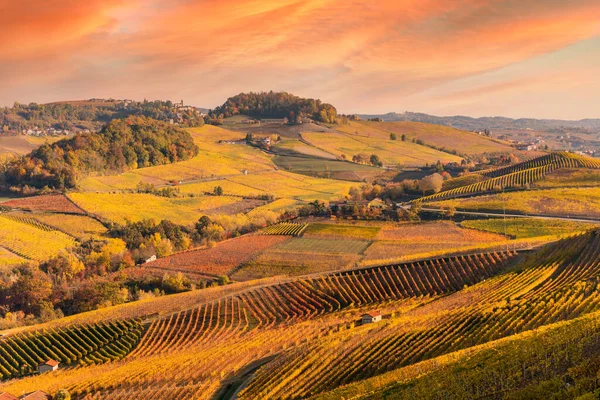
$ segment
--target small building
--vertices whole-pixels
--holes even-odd
[[[17,400],[19,399],[15,396],[9,393],[5,392],[0,392],[0,400]]]
[[[52,398],[50,395],[40,390],[19,397],[19,400],[51,400]]]
[[[156,260],[157,258],[157,256],[156,255],[152,255],[151,257],[145,260],[145,263],[148,263]]]
[[[362,315],[362,324],[374,323],[379,322],[382,320],[382,314],[378,311],[373,311]]]
[[[38,365],[38,372],[41,374],[48,372],[54,371],[58,370],[59,366],[59,362],[55,360],[50,359],[44,363]]]

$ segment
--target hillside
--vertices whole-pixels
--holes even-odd
[[[20,379],[3,385],[3,390],[15,393],[35,388],[53,393],[60,388],[67,388],[75,398],[137,398],[156,395],[183,398],[206,398],[236,386],[238,372],[255,361],[259,368],[251,374],[249,383],[239,394],[241,398],[281,398],[321,395],[336,398],[344,391],[364,396],[375,389],[393,393],[415,393],[427,383],[396,389],[390,377],[401,376],[405,379],[422,379],[410,372],[425,369],[436,376],[461,363],[475,361],[494,369],[494,360],[484,356],[487,348],[507,349],[498,354],[498,360],[535,338],[537,344],[548,336],[547,351],[560,347],[566,337],[558,333],[564,326],[573,337],[585,332],[584,338],[593,337],[596,315],[592,314],[600,305],[595,287],[598,276],[598,233],[588,233],[562,240],[525,256],[502,252],[435,259],[414,264],[403,264],[276,282],[263,281],[267,286],[221,288],[209,296],[201,292],[179,295],[164,308],[166,297],[127,306],[127,316],[150,316],[160,306],[169,315],[148,320],[150,324],[128,356],[118,363],[102,360],[75,368],[66,368],[50,375]],[[384,322],[362,325],[356,321],[364,311],[379,309],[384,315]],[[537,333],[526,333],[539,327],[587,315],[591,315],[573,323],[545,328]],[[23,338],[17,336],[1,345],[6,351],[22,346]],[[123,315],[118,306],[112,314],[90,314],[85,318],[99,320]],[[544,379],[541,375],[530,381],[493,390],[513,390]],[[460,381],[443,379],[448,390],[461,389]],[[576,366],[587,351],[569,359]],[[560,374],[562,370],[552,365],[546,374]],[[325,393],[345,384],[341,392]],[[375,385],[361,381],[373,377]],[[8,370],[11,361],[5,360],[4,368]],[[295,376],[293,385],[284,384]],[[115,322],[132,326],[134,322]],[[161,366],[149,370],[149,364]],[[588,340],[578,341],[584,347]],[[77,324],[77,318],[67,323]]]

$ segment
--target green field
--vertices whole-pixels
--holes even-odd
[[[273,158],[273,162],[281,168],[290,172],[312,176],[317,176],[336,179],[354,181],[362,181],[367,177],[372,178],[382,174],[386,171],[375,167],[348,162],[307,157],[287,156],[277,155]]]
[[[494,219],[465,221],[460,224],[464,227],[502,234],[506,234],[517,239],[522,238],[528,238],[554,235],[558,236],[569,235],[598,227],[599,225],[590,223],[555,220],[529,219],[523,218],[513,218],[503,219],[498,218]]]

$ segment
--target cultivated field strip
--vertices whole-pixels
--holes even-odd
[[[308,224],[288,223],[278,223],[280,224],[272,225],[263,229],[258,234],[267,235],[278,235],[297,236],[301,235],[304,230],[308,227]]]
[[[98,364],[123,358],[136,346],[142,335],[142,328],[140,322],[133,320],[125,320],[106,323],[86,325],[32,332],[11,336],[0,342],[0,378],[5,379],[31,373],[36,371],[38,364],[52,359],[60,362],[63,366],[75,364],[83,365]]]

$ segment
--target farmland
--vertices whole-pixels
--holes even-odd
[[[387,138],[364,136],[359,134],[343,133],[318,133],[303,133],[303,138],[314,146],[334,154],[344,155],[346,159],[351,160],[352,156],[360,153],[377,154],[385,165],[391,165],[422,166],[426,164],[434,164],[439,160],[443,162],[460,162],[461,158],[416,144],[399,140],[394,141],[389,139],[389,133]]]
[[[184,198],[168,198],[145,194],[97,193],[74,193],[69,193],[69,198],[80,207],[90,213],[114,222],[137,221],[144,219],[153,219],[157,221],[167,219],[176,223],[189,224],[199,219],[207,210],[235,203],[240,200],[234,197],[222,196],[204,196]]]
[[[193,250],[166,257],[146,265],[149,268],[167,271],[189,272],[198,273],[210,276],[223,275],[227,275],[235,268],[241,264],[247,262],[264,250],[272,246],[287,240],[286,236],[267,236],[258,235],[254,236],[246,236],[230,240],[217,244],[214,248],[197,250]]]
[[[460,226],[501,234],[505,234],[515,238],[526,238],[546,236],[559,236],[570,235],[574,233],[583,232],[598,226],[595,224],[569,221],[555,220],[538,220],[518,218],[509,218],[505,220],[498,218],[496,219],[463,221]]]
[[[464,152],[470,155],[499,152],[510,152],[514,150],[506,144],[494,141],[486,137],[471,132],[467,132],[448,127],[415,122],[360,122],[356,124],[363,125],[363,130],[382,137],[389,136],[389,133],[395,133],[399,136],[405,134],[408,140],[419,139],[428,145],[432,145],[462,154]]]
[[[2,246],[14,253],[24,258],[40,261],[55,256],[61,251],[74,245],[74,239],[70,236],[58,231],[52,229],[47,226],[40,223],[36,220],[20,217],[14,217],[4,214],[0,216],[0,242]]]
[[[497,212],[502,211],[505,206],[507,213],[534,214],[541,214],[561,216],[600,218],[600,190],[596,188],[558,188],[556,189],[549,189],[489,195],[471,198],[455,199],[431,203],[435,206],[446,207],[450,206],[462,210],[489,211]]]
[[[28,197],[17,199],[9,200],[3,203],[3,206],[33,211],[42,211],[63,213],[76,214],[82,214],[85,212],[71,202],[68,198],[62,195],[43,195],[41,196]]]

